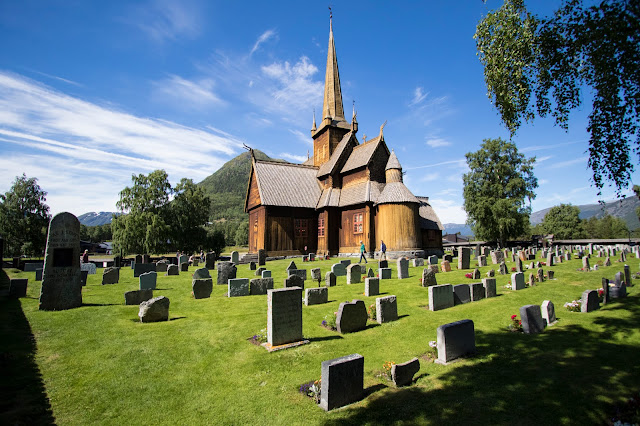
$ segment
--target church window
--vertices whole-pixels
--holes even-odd
[[[298,237],[306,237],[307,235],[307,219],[294,219],[294,228],[295,236]]]
[[[324,218],[319,218],[318,221],[318,237],[324,237],[325,235],[325,229]]]
[[[359,234],[363,233],[363,213],[357,213],[353,215],[353,233],[355,234]]]

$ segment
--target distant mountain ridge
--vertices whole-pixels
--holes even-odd
[[[612,216],[623,219],[626,223],[629,230],[634,230],[640,227],[640,222],[635,212],[636,208],[640,206],[640,200],[635,196],[631,196],[623,199],[607,201],[604,206],[597,204],[578,205],[580,212],[579,217],[582,219],[588,219],[594,216],[600,218],[604,216],[606,211]],[[530,224],[535,225],[541,223],[548,212],[552,207],[533,212],[530,217]]]
[[[89,212],[78,216],[78,219],[82,225],[89,226],[99,226],[111,223],[113,215],[119,215],[119,213],[111,212]]]
[[[474,236],[470,226],[463,224],[448,223],[444,223],[443,226],[445,228],[442,235],[449,234],[455,234],[459,232],[461,236]]]

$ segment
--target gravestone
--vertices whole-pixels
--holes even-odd
[[[378,269],[383,268],[388,268],[388,261],[386,260],[380,260],[378,265]]]
[[[229,279],[228,282],[228,294],[227,292],[228,297],[236,297],[249,296],[250,293],[249,288],[249,278],[236,278],[234,279]]]
[[[491,270],[487,271],[486,276],[490,278],[495,277],[495,270],[493,269],[489,269]]]
[[[571,253],[565,253],[564,256],[564,260],[567,261],[571,260]]]
[[[606,257],[604,264],[604,266],[608,267],[611,266],[611,262],[610,257]]]
[[[336,263],[338,264],[333,264],[332,267],[331,271],[333,272],[336,277],[339,276],[346,276],[346,269],[345,265],[341,263]]]
[[[322,277],[320,268],[312,268],[311,271],[311,279],[315,281],[320,281]]]
[[[262,272],[266,270],[266,268],[264,267],[260,267],[256,269],[254,275],[260,277],[262,276]]]
[[[362,300],[355,299],[351,302],[344,302],[340,304],[336,318],[337,329],[340,334],[349,333],[358,331],[366,328],[368,316],[365,304]]]
[[[309,261],[315,261],[316,254],[314,253],[310,253],[306,256],[308,256]]]
[[[268,294],[268,291],[274,289],[274,282],[273,278],[256,278],[250,280],[250,295],[261,295]],[[302,294],[300,291],[300,297]]]
[[[381,324],[398,320],[397,305],[397,299],[395,295],[377,298],[376,299],[376,321]]]
[[[616,286],[620,286],[622,284],[623,278],[623,273],[621,272],[617,272],[615,275],[614,281]]]
[[[122,258],[119,256],[115,256],[114,259],[114,266],[119,268],[122,267]]]
[[[487,261],[485,256],[483,255],[481,255],[477,257],[479,267],[486,267],[487,265]]]
[[[465,304],[471,302],[471,297],[469,285],[465,284],[453,285],[454,301],[454,305]]]
[[[495,250],[491,252],[491,258],[493,265],[497,265],[503,262],[505,257],[504,253],[499,250]]]
[[[294,270],[298,269],[294,261],[291,261],[289,265],[287,266],[286,271]]]
[[[586,290],[582,293],[581,302],[581,312],[585,313],[587,312],[591,312],[600,308],[598,295],[596,290]]]
[[[459,249],[458,261],[458,269],[460,270],[465,269],[469,269],[470,267],[470,249],[465,247],[463,247]]]
[[[239,252],[236,251],[232,251],[231,254],[231,259],[230,261],[237,265],[239,264]]]
[[[104,268],[102,278],[102,285],[111,284],[117,284],[119,281],[119,268],[115,267],[107,267],[109,268]]]
[[[382,279],[391,279],[392,277],[392,270],[389,268],[383,268],[379,270],[379,278]]]
[[[215,252],[207,252],[205,256],[205,267],[210,270],[216,269],[215,268],[215,260],[216,256]]]
[[[296,275],[290,275],[289,277],[284,280],[284,288],[299,287],[304,290],[304,281],[300,276]]]
[[[528,285],[531,287],[536,285],[535,283],[535,279],[533,273],[531,273],[530,272],[529,277]]]
[[[437,363],[446,364],[456,359],[466,355],[476,353],[474,324],[472,320],[466,319],[459,321],[443,325],[437,327],[437,348],[438,356]]]
[[[125,305],[139,305],[144,302],[153,298],[153,290],[135,290],[129,291],[124,293],[125,301]]]
[[[81,271],[80,276],[81,287],[82,286],[86,286],[88,278],[88,271]]]
[[[169,312],[170,300],[164,296],[159,296],[143,302],[139,306],[139,314],[140,321],[144,323],[151,322],[168,321],[169,317]]]
[[[322,382],[321,380],[320,407],[327,411],[347,405],[357,401],[363,397],[364,369],[364,357],[358,354],[350,355],[322,362],[321,372]]]
[[[413,380],[414,375],[418,373],[420,369],[420,364],[418,358],[413,358],[413,359],[404,363],[396,364],[392,365],[391,374],[392,380],[397,387],[404,386],[411,384]]]
[[[587,257],[583,257],[582,260],[583,270],[588,271],[590,270],[589,258]]]
[[[520,290],[525,288],[524,275],[524,274],[520,272],[516,272],[516,273],[511,274],[511,289],[514,290]]]
[[[447,262],[451,263],[453,259],[453,256],[449,254],[447,254],[443,256],[443,260],[447,261]]]
[[[349,259],[342,259],[344,260],[340,260],[340,263],[345,266],[345,268],[351,264],[351,260]]]
[[[9,284],[9,297],[14,298],[21,298],[26,297],[27,291],[28,279],[24,278],[11,278]]]
[[[546,258],[546,266],[549,267],[554,266],[554,264],[553,259],[554,261],[554,256],[552,252],[550,251],[549,251]]]
[[[307,270],[305,269],[291,269],[289,270],[288,271],[288,276],[295,275],[299,276],[300,277],[304,280],[308,279],[307,278]]]
[[[377,278],[371,278],[367,277],[366,279],[365,277],[365,296],[368,297],[379,295],[380,291],[379,290],[379,279]]]
[[[35,275],[35,281],[42,281],[43,269],[41,268],[37,269],[36,268]],[[2,262],[0,257],[0,259],[0,265]]]
[[[547,325],[551,325],[555,323],[556,322],[556,318],[554,305],[551,301],[547,300],[544,300],[541,306],[542,316],[543,320],[546,320]]]
[[[295,288],[271,289],[267,291],[268,312],[267,331],[267,342],[270,347],[301,341],[303,339],[302,328],[302,288]]]
[[[250,263],[249,261],[249,268],[251,271],[255,271],[257,269],[257,265],[256,262],[251,261]]]
[[[192,281],[192,291],[194,299],[201,299],[210,298],[213,289],[213,285],[212,278],[195,278],[195,275]],[[204,270],[208,271],[205,267]]]
[[[192,262],[193,262],[193,266],[199,266],[199,262],[200,262],[198,258],[194,258]]]
[[[231,262],[218,262],[218,266],[217,283],[219,285],[223,285],[227,284],[229,279],[233,279],[236,278],[237,269],[236,265]]]
[[[189,264],[188,262],[184,262],[180,263],[180,272],[188,272]]]
[[[30,262],[24,264],[24,268],[23,271],[26,272],[33,272],[37,270],[38,269],[43,267],[43,263],[41,262]]]
[[[554,279],[554,271],[552,270],[548,270],[548,280],[550,280]]]
[[[305,305],[307,306],[319,304],[323,304],[328,302],[328,287],[318,287],[316,288],[311,288],[305,289]]]
[[[328,287],[332,287],[336,285],[336,276],[333,272],[329,271],[325,274],[325,285]]]
[[[398,259],[397,260],[397,269],[398,279],[404,279],[409,278],[408,260],[406,258],[402,257]]]
[[[361,281],[361,273],[360,266],[357,264],[350,264],[346,269],[346,278],[347,284],[351,284],[360,283]]]
[[[263,270],[261,274],[261,278],[271,278],[272,276],[272,275],[271,271],[267,270]]]
[[[142,263],[136,263],[134,266],[134,278],[138,277],[142,274],[150,272],[156,272],[156,265],[151,263],[146,264]]]
[[[485,297],[488,298],[492,297],[496,297],[496,279],[492,278],[486,278],[482,280],[482,282],[485,293]]]
[[[413,267],[419,267],[424,266],[424,259],[422,258],[414,258],[413,260],[412,258],[412,263]],[[437,261],[437,256],[436,259]],[[429,260],[430,262],[430,259]]]
[[[372,268],[369,268],[367,272],[367,277],[374,278],[372,277],[376,277],[375,276],[374,272]]]
[[[481,278],[481,274],[478,268],[477,269],[476,267],[472,273],[472,279],[479,279]]]
[[[141,255],[136,255],[135,258],[135,263],[138,264],[144,263],[143,260],[143,256]]]
[[[168,276],[179,275],[179,271],[178,266],[174,264],[171,264],[167,266],[167,271],[165,275]]]
[[[437,265],[438,263],[438,257],[435,255],[431,255],[433,256],[429,256],[428,261],[429,265]],[[421,266],[423,265],[419,265],[417,266]]]
[[[157,278],[157,274],[155,271],[152,271],[141,274],[139,277],[139,290],[146,290],[150,289],[152,290],[156,289]]]
[[[96,274],[97,270],[96,265],[93,263],[83,263],[80,265],[80,269],[83,271],[87,271],[90,275]]]
[[[523,268],[522,261],[519,257],[517,258],[516,259],[515,264],[516,272],[521,273],[523,272]]]
[[[454,297],[453,288],[451,284],[445,284],[443,285],[437,285],[428,287],[429,309],[432,311],[436,311],[452,307],[454,306]]]
[[[632,286],[631,276],[630,269],[629,265],[624,264],[624,270],[625,282],[627,286]]]
[[[266,265],[266,261],[267,255],[266,250],[262,249],[259,249],[258,252],[258,266],[262,266]]]
[[[156,267],[155,271],[158,273],[166,273],[169,263],[169,261],[165,259],[163,259],[154,264],[156,265]]]
[[[446,260],[443,260],[441,263],[441,268],[442,272],[450,272],[451,270],[450,262]]]
[[[483,283],[479,282],[480,283],[475,283],[469,284],[470,296],[472,302],[478,301],[485,298],[485,287],[484,289]]]
[[[435,274],[433,270],[429,268],[427,268],[423,270],[422,277],[422,284],[420,284],[424,287],[432,286],[433,285],[437,285],[436,275]]]
[[[520,307],[520,314],[522,327],[524,334],[533,334],[540,333],[544,331],[545,326],[541,312],[540,306],[531,304]]]
[[[151,263],[150,259],[150,255],[146,254],[142,256],[142,263]]]
[[[192,275],[192,279],[200,279],[211,278],[211,276],[208,269],[206,268],[200,268],[196,270],[195,270],[193,274]]]
[[[189,257],[186,255],[180,255],[178,258],[178,265],[182,265],[184,263],[189,263]]]
[[[39,305],[39,310],[63,310],[82,306],[82,291],[80,261],[80,246],[79,242],[80,224],[77,218],[70,213],[64,212],[56,215],[52,218],[49,225],[45,256],[43,276]]]

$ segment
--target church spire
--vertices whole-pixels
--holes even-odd
[[[323,119],[330,118],[333,120],[345,120],[344,115],[340,82],[332,25],[332,14],[330,14],[330,29],[329,42],[325,80],[325,87],[323,107]]]

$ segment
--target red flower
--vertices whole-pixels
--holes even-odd
[[[515,314],[511,316],[511,319],[514,320],[516,319],[517,315],[515,315]]]
[[[522,324],[520,320],[519,323],[520,326]]]

